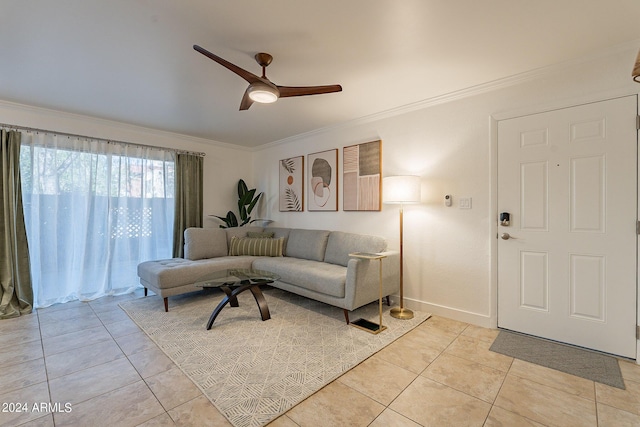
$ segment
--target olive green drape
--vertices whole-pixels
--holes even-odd
[[[202,227],[203,223],[203,158],[200,156],[180,153],[176,155],[175,168],[175,212],[173,232],[173,257],[183,257],[184,233],[185,229],[191,227]]]
[[[33,304],[33,292],[31,282],[29,252],[23,210],[19,163],[20,155],[20,132],[1,130],[0,155],[0,193],[2,200],[0,207],[0,319],[17,317],[23,314],[31,313]]]

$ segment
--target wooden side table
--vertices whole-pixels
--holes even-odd
[[[379,323],[377,323],[361,318],[351,322],[353,326],[371,333],[377,334],[385,330],[386,326],[383,325],[382,316],[382,303],[383,305],[382,284],[383,277],[382,270],[382,260],[387,256],[375,253],[356,252],[349,254],[349,257],[370,260],[379,260]]]

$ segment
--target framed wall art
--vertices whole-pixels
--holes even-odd
[[[308,155],[308,163],[309,167],[308,178],[309,188],[308,207],[309,211],[338,211],[338,148]]]
[[[304,209],[304,155],[296,157],[280,160],[279,165],[279,210],[282,212],[302,212]]]
[[[382,142],[379,140],[370,142],[344,147],[343,152],[343,211],[380,211],[382,195],[381,174]]]

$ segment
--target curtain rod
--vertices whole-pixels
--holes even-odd
[[[115,140],[68,133],[28,127],[0,123],[0,127],[4,128],[27,131],[47,133],[74,138],[86,139],[90,139],[109,143],[139,147],[157,149],[171,151],[180,154],[187,154],[204,157],[207,154],[203,152],[195,152],[191,151],[155,146],[129,142]]]

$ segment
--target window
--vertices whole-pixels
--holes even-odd
[[[21,156],[21,174],[26,227],[29,242],[35,306],[40,307],[76,299],[87,300],[110,294],[126,293],[138,286],[137,265],[145,260],[171,257],[174,208],[174,153],[165,150],[46,134],[25,132],[22,139]]]

